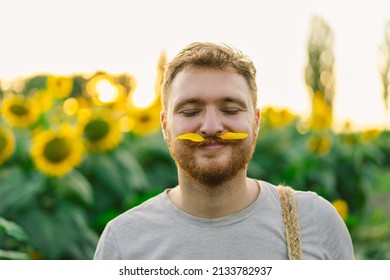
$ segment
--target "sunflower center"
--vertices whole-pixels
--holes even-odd
[[[10,111],[15,115],[22,116],[27,114],[28,113],[28,109],[25,107],[21,105],[15,104],[11,106],[10,107]]]
[[[68,142],[63,138],[55,138],[46,145],[44,151],[45,158],[52,162],[57,163],[62,161],[67,158],[70,154],[71,152],[71,148]]]
[[[110,127],[108,123],[102,120],[93,120],[86,125],[84,133],[85,133],[86,138],[90,141],[98,141],[104,138],[109,132]]]
[[[151,118],[150,115],[145,115],[141,116],[140,120],[142,123],[146,123],[150,121]]]

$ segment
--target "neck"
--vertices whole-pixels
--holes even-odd
[[[255,181],[246,177],[246,173],[245,170],[232,179],[218,186],[207,186],[188,178],[179,172],[179,185],[168,193],[170,199],[175,205],[184,211],[194,216],[205,218],[217,218],[233,214],[242,211],[255,201],[259,194],[259,187]]]

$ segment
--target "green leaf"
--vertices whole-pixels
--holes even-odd
[[[31,176],[25,176],[20,168],[14,167],[9,168],[0,169],[0,214],[28,207],[30,201],[36,197],[40,193],[44,190],[45,184],[45,177],[39,173],[35,173]]]
[[[42,254],[44,258],[51,259],[91,259],[99,237],[89,227],[87,218],[87,214],[84,209],[77,205],[66,200],[59,200],[55,208],[50,211],[45,210],[40,207],[32,207],[31,210],[24,213],[18,219],[29,234],[31,246]],[[72,250],[69,248],[77,248],[77,250]]]
[[[95,218],[93,222],[93,226],[99,231],[102,232],[107,223],[122,213],[122,212],[116,209],[112,208],[110,208],[100,214]]]
[[[72,204],[64,203],[59,206],[53,218],[55,221],[59,221],[65,226],[61,227],[55,227],[56,236],[63,236],[64,239],[61,243],[62,257],[66,257],[69,255],[76,259],[92,259],[98,240],[98,236],[89,228],[87,218],[83,209]]]
[[[30,257],[28,254],[16,251],[9,251],[1,250],[0,248],[0,259],[11,260],[23,260],[30,259]]]
[[[2,167],[0,170],[0,194],[4,194],[9,188],[11,188],[16,185],[20,184],[23,180],[23,174],[22,170],[18,167],[17,166],[14,166],[10,167]],[[3,196],[0,196],[0,199],[3,199]],[[0,200],[1,203],[3,201],[1,200]]]
[[[30,78],[31,79],[26,80],[24,87],[22,91],[25,95],[27,95],[32,91],[45,89],[46,87],[46,85],[47,77],[43,75],[39,75],[35,76]]]
[[[69,173],[64,177],[60,179],[56,182],[58,192],[67,196],[75,197],[83,203],[89,206],[93,205],[94,201],[93,193],[93,189],[89,181],[85,178],[83,174],[76,170]]]
[[[128,191],[122,180],[122,175],[118,169],[118,167],[113,159],[107,154],[97,154],[99,155],[94,155],[89,158],[87,164],[88,164],[87,169],[88,175],[93,181],[97,181],[106,188],[120,195],[122,195]]]
[[[7,220],[1,217],[0,218],[0,231],[2,231],[19,241],[24,242],[29,240],[29,238],[25,231],[24,231],[22,227],[15,223]]]
[[[143,168],[131,153],[123,151],[117,151],[114,155],[115,157],[124,169],[126,181],[129,185],[128,187],[130,187],[136,189],[141,189],[148,186],[148,180]]]
[[[18,217],[19,223],[23,225],[23,226],[29,234],[31,244],[33,248],[42,253],[44,258],[53,259],[57,259],[61,250],[61,245],[65,240],[63,236],[56,233],[56,228],[66,229],[67,225],[61,221],[53,217],[54,212],[48,213],[50,212],[44,210],[39,207],[33,207],[28,211],[27,211]]]

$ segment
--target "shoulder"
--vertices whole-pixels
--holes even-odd
[[[338,213],[334,206],[327,200],[321,196],[314,192],[310,191],[303,191],[293,190],[295,195],[299,216],[301,223],[305,224],[306,223],[310,224],[325,225],[329,226],[329,223],[337,222],[338,224],[340,222],[344,223]]]
[[[315,258],[326,259],[353,259],[353,247],[350,235],[344,222],[333,205],[327,200],[314,192],[308,191],[302,191],[294,190],[298,211],[299,220],[301,228],[303,241],[303,249],[307,251],[314,250]],[[260,181],[262,187],[269,195],[269,199],[272,199],[275,204],[280,205],[279,194],[276,186],[266,182]]]
[[[335,209],[331,203],[322,197],[317,194],[317,193],[309,191],[295,191],[297,203],[299,208],[302,210],[300,211],[308,212],[306,211],[315,212],[324,212],[329,215],[330,214],[335,213]]]
[[[329,225],[330,222],[335,222],[339,223],[340,222],[344,223],[338,213],[334,206],[327,200],[321,196],[314,192],[308,191],[295,191],[298,208],[299,213],[302,218],[305,216],[309,216],[317,221],[321,221]]]
[[[354,255],[352,241],[348,230],[344,222],[333,205],[329,201],[313,192],[308,192],[296,191],[296,196],[300,222],[302,230],[303,238],[312,239],[321,249],[323,258],[328,259],[354,259]]]
[[[301,191],[295,190],[291,188],[294,192],[297,203],[299,213],[302,214],[308,213],[317,214],[325,214],[325,216],[336,214],[339,215],[331,203],[325,199],[314,192],[308,191]],[[279,195],[277,186],[272,184],[265,181],[259,181],[260,187],[261,185],[261,190],[265,192],[271,196],[274,200],[279,202]]]
[[[301,222],[308,223],[312,223],[318,219],[325,220],[337,218],[338,214],[332,204],[328,201],[314,192],[308,191],[300,191],[292,189],[295,196],[296,201],[299,215]],[[273,203],[280,206],[280,195],[277,186],[264,181],[260,181],[261,186],[263,191],[267,193],[268,199],[272,199]]]

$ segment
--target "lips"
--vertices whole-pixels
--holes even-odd
[[[223,148],[229,144],[221,142],[215,141],[211,141],[206,143],[205,143],[201,145],[200,146],[201,149],[209,151],[214,151],[219,150]]]

